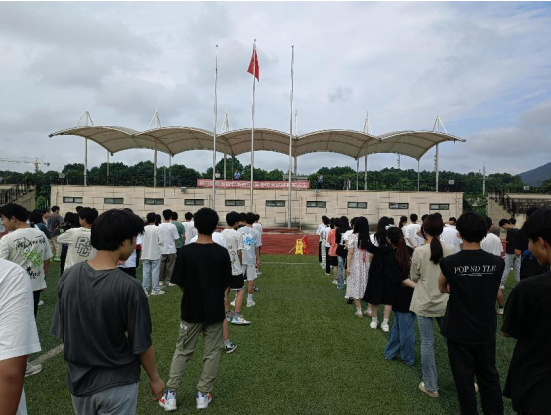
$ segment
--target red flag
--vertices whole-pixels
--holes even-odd
[[[249,73],[256,77],[256,78],[259,82],[259,64],[257,55],[256,50],[256,48],[254,48],[249,67],[248,68],[248,73]]]

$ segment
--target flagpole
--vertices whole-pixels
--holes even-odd
[[[215,178],[216,170],[215,172],[216,164],[216,151],[217,129],[217,74],[217,68],[218,44],[216,45],[215,68],[215,80],[214,103],[214,122],[213,145],[213,159],[212,182],[212,209],[216,210],[215,199],[216,190],[215,186],[215,182],[216,176]]]
[[[253,93],[252,116],[251,143],[251,154],[250,177],[250,211],[254,212],[253,204],[254,200],[253,192],[254,182],[254,129],[255,107],[255,102],[256,68],[257,57],[256,52],[256,38],[253,44],[253,55],[254,59],[253,70]]]
[[[293,156],[292,152],[293,146],[292,147],[293,133],[293,105],[294,83],[294,45],[292,45],[291,73],[291,82],[290,105],[290,124],[289,147],[289,164],[288,179],[289,183],[288,204],[288,228],[291,228],[291,218],[292,210],[291,206],[292,190],[292,164]]]

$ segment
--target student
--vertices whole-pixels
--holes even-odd
[[[369,225],[368,220],[364,217],[358,217],[354,222],[354,229],[348,240],[348,256],[347,260],[348,264],[347,275],[348,273],[346,292],[346,297],[353,299],[356,308],[355,315],[360,318],[369,314],[369,309],[362,313],[362,298],[366,289],[368,278],[369,262],[367,248],[371,245],[369,239]]]
[[[441,240],[450,244],[454,246],[456,254],[461,250],[461,245],[462,241],[458,238],[457,234],[456,223],[456,217],[450,217],[448,223],[444,227],[441,237]]]
[[[326,243],[327,229],[329,226],[329,222],[330,224],[329,218],[326,216],[322,216],[322,222],[323,222],[320,230],[320,234],[321,256],[321,265],[322,269],[326,269],[327,265],[327,254]]]
[[[41,351],[35,319],[33,317],[33,298],[31,292],[31,283],[25,270],[15,263],[0,258],[0,392],[0,409],[2,414],[10,415],[14,414],[21,415],[27,415],[26,401],[23,387],[26,370],[28,355]]]
[[[80,209],[79,214],[78,214],[81,226],[78,228],[72,228],[61,234],[58,239],[59,243],[68,245],[67,255],[64,265],[63,271],[77,263],[91,259],[95,256],[96,251],[91,245],[90,240],[92,224],[98,216],[97,209],[87,207]]]
[[[487,234],[481,242],[480,245],[482,250],[489,253],[501,258],[501,255],[503,251],[503,245],[500,238],[498,236],[491,232],[491,230],[493,223],[492,219],[486,216],[484,217],[487,228]],[[503,294],[501,288],[499,288],[497,296],[498,308],[497,313],[502,315],[504,311],[504,299]]]
[[[159,279],[159,284],[160,286],[164,285],[166,280],[166,284],[170,285],[169,281],[172,275],[176,260],[176,244],[180,237],[180,236],[176,227],[171,221],[172,217],[172,210],[167,209],[162,212],[164,220],[158,227],[159,234],[163,243],[161,246],[161,259]]]
[[[327,241],[330,246],[328,250],[328,255],[329,263],[330,267],[332,267],[334,275],[333,284],[338,285],[338,267],[337,244],[338,246],[336,234],[338,225],[338,220],[334,218],[330,218],[330,230],[328,234]]]
[[[185,229],[185,245],[190,244],[193,237],[197,236],[197,231],[194,225],[193,219],[193,215],[190,211],[185,214],[185,220],[183,223],[183,225]]]
[[[136,245],[134,250],[128,258],[124,261],[119,261],[118,268],[125,273],[133,277],[133,278],[137,278],[137,269],[139,261],[139,252],[141,252],[141,245],[142,243],[141,234],[138,234],[136,238]],[[133,214],[132,209],[128,208],[123,208],[123,210]]]
[[[150,388],[155,400],[164,394],[164,384],[158,373],[151,336],[152,328],[148,300],[140,283],[117,268],[118,261],[126,261],[135,250],[137,235],[143,232],[144,226],[142,219],[127,210],[112,209],[103,213],[95,220],[91,230],[91,244],[98,251],[93,259],[76,264],[65,272],[59,281],[58,300],[52,323],[51,333],[64,341],[64,357],[67,368],[67,383],[76,415],[84,415],[98,413],[123,414],[134,414],[136,410],[140,375],[140,365],[144,368],[150,380]]]
[[[418,218],[418,214],[413,213],[411,214],[410,215],[410,223],[407,227],[405,236],[407,245],[413,248],[417,247],[416,239],[416,235],[417,231],[419,231],[421,227],[421,225],[417,223]]]
[[[348,254],[346,243],[345,235],[349,235],[350,228],[348,218],[345,216],[340,216],[338,227],[336,233],[336,239],[338,243],[336,248],[338,266],[337,267],[337,288],[343,291],[345,282],[344,278],[345,266],[347,260]]]
[[[186,234],[185,236],[186,231],[185,226],[181,223],[178,220],[178,213],[176,212],[172,212],[172,214],[171,223],[175,225],[177,229],[179,236],[178,240],[176,242],[175,246],[177,251],[183,247],[185,242]]]
[[[322,259],[322,251],[324,251],[322,236],[322,233],[326,225],[325,224],[325,220],[326,216],[324,214],[321,219],[321,223],[320,223],[316,232],[317,235],[319,235],[319,245],[318,258],[322,268],[325,268]]]
[[[43,216],[41,212],[37,210],[35,210],[30,213],[29,218],[29,225],[40,230],[45,234],[49,240],[52,236],[50,232],[47,228],[43,222]]]
[[[498,226],[502,227],[506,232],[505,266],[500,286],[500,289],[505,289],[505,284],[509,276],[510,271],[512,266],[514,272],[514,276],[517,283],[520,281],[520,258],[515,255],[514,243],[519,229],[516,228],[516,218],[511,218],[509,219],[501,219]]]
[[[415,314],[410,311],[410,306],[414,288],[416,284],[409,278],[411,265],[411,256],[413,253],[413,248],[407,246],[401,230],[396,227],[390,227],[387,232],[387,238],[391,248],[387,258],[387,271],[391,284],[392,305],[395,318],[394,323],[390,332],[390,338],[384,350],[384,356],[386,360],[394,360],[400,354],[402,362],[410,367],[414,364],[415,356],[415,332],[414,328],[415,318]]]
[[[235,169],[237,170],[234,173],[234,180],[240,180],[241,178],[241,173],[239,169]]]
[[[416,314],[421,342],[421,360],[423,381],[418,385],[421,391],[434,398],[438,398],[438,382],[434,350],[434,320],[440,328],[446,311],[448,296],[439,291],[438,279],[441,272],[439,263],[442,258],[454,254],[456,248],[445,242],[441,242],[439,238],[444,228],[442,218],[435,215],[428,215],[423,222],[423,229],[427,243],[415,249],[412,257],[411,278],[416,283],[411,302],[410,310]]]
[[[163,243],[161,236],[158,231],[159,227],[155,226],[155,212],[149,212],[146,217],[148,224],[144,229],[142,240],[142,253],[141,258],[143,271],[142,286],[146,294],[149,295],[149,290],[151,287],[151,295],[161,295],[166,293],[159,288],[159,272],[161,257],[161,252],[160,248]]]
[[[254,222],[253,227],[259,234],[260,239],[259,254],[259,264],[257,270],[257,275],[262,275],[261,268],[261,259],[262,241],[263,225],[259,222],[260,218],[260,214],[255,214],[255,224]]]
[[[546,272],[550,267],[540,265],[528,248],[529,241],[522,231],[517,233],[514,244],[514,249],[515,253],[520,260],[520,265],[519,278],[522,280],[536,275],[540,275]],[[531,215],[537,211],[537,207],[532,207],[526,210],[526,218],[528,219]]]
[[[244,282],[242,262],[243,239],[243,235],[235,229],[239,220],[239,213],[232,211],[226,215],[227,228],[223,230],[221,234],[225,238],[227,249],[230,255],[232,267],[232,279],[229,290],[236,292],[235,305],[235,312],[231,312],[228,303],[227,305],[229,293],[225,294],[226,316],[230,316],[229,323],[236,325],[247,325],[252,322],[245,320],[241,313],[244,295]]]
[[[551,272],[548,271],[541,275],[522,280],[514,288],[509,296],[506,306],[501,330],[505,336],[517,339],[507,377],[503,394],[512,400],[513,409],[520,414],[548,414],[551,407],[551,356],[548,347],[551,337],[549,329],[549,316],[551,312]],[[549,266],[551,262],[551,209],[539,209],[529,217],[520,231],[529,240],[529,249],[538,262],[540,266]]]
[[[389,332],[390,328],[388,323],[392,309],[392,305],[390,289],[390,282],[387,275],[385,274],[386,258],[390,251],[387,239],[387,229],[390,225],[389,217],[384,216],[379,219],[377,226],[377,231],[374,236],[374,243],[369,247],[365,248],[374,254],[370,262],[367,285],[363,300],[370,305],[372,321],[369,326],[373,329],[377,329],[378,321],[378,304],[384,304],[384,313],[381,328],[384,332]]]
[[[495,364],[496,344],[495,340],[497,321],[494,305],[504,267],[504,259],[482,250],[480,243],[489,231],[484,217],[475,212],[468,212],[461,215],[457,222],[457,229],[463,242],[462,251],[444,258],[440,260],[441,274],[439,278],[439,285],[441,293],[449,293],[449,300],[441,331],[447,339],[449,361],[462,414],[477,414],[477,402],[474,381],[475,374],[480,387],[482,409],[485,414],[503,414],[503,403],[498,373]]]
[[[406,237],[407,223],[408,219],[407,216],[401,216],[400,219],[398,227],[403,232],[403,236]]]
[[[46,225],[52,236],[53,237],[49,240],[52,253],[54,254],[53,260],[57,262],[61,260],[60,256],[61,256],[62,249],[61,245],[57,240],[60,234],[60,229],[63,222],[63,218],[59,215],[60,210],[59,206],[53,206],[51,209],[52,213],[49,216],[46,222]]]
[[[330,260],[329,256],[329,252],[330,244],[328,240],[328,236],[330,231],[331,231],[331,222],[329,218],[327,220],[326,226],[323,231],[322,235],[324,244],[324,251],[325,259],[324,263],[325,267],[325,273],[326,275],[330,275],[331,260]]]
[[[176,393],[179,387],[187,365],[195,350],[198,339],[202,332],[204,341],[203,370],[197,385],[198,390],[196,397],[197,409],[207,408],[212,399],[211,391],[216,377],[223,348],[223,323],[225,319],[224,302],[225,291],[230,285],[232,278],[232,267],[228,251],[214,242],[211,236],[219,221],[218,214],[212,209],[202,208],[195,215],[195,225],[199,234],[197,242],[185,246],[179,253],[171,282],[177,284],[183,292],[181,307],[181,321],[176,349],[172,360],[166,393],[159,403],[167,412],[176,410]],[[252,228],[254,221],[254,214],[250,214],[250,231],[255,232]]]
[[[64,216],[64,222],[61,227],[60,233],[62,235],[66,232],[71,229],[77,229],[81,227],[80,223],[80,219],[77,213],[67,212]],[[60,269],[63,270],[65,269],[65,265],[69,244],[62,244],[62,249],[60,265]]]
[[[246,226],[239,228],[238,230],[243,236],[243,248],[242,252],[243,268],[243,273],[248,282],[248,286],[247,307],[251,307],[257,304],[253,301],[254,281],[256,278],[256,268],[261,260],[258,259],[260,238],[257,231],[252,226],[256,216],[250,212],[246,214]]]

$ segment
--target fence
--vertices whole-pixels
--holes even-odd
[[[19,197],[23,196],[34,189],[34,186],[30,180],[27,179],[0,193],[0,205],[4,205],[16,201]]]

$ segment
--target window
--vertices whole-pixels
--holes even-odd
[[[186,205],[203,206],[204,204],[204,199],[185,199],[184,204]]]
[[[83,199],[82,197],[63,197],[63,202],[66,203],[82,203]]]
[[[441,204],[435,203],[437,204],[430,204],[429,210],[437,210],[435,211],[444,210],[449,210],[449,204]]]
[[[225,206],[245,206],[245,200],[225,200]]]
[[[145,198],[144,200],[144,204],[147,205],[164,205],[164,198]]]
[[[389,209],[397,209],[395,210],[409,209],[409,203],[389,203]]]
[[[124,200],[123,198],[104,198],[104,204],[123,204]]]
[[[326,208],[326,202],[324,201],[307,201],[307,207],[310,208]]]
[[[351,209],[367,209],[368,205],[368,203],[366,202],[348,202],[348,208]]]
[[[285,201],[281,200],[267,200],[266,203],[266,207],[285,207],[286,203]]]

